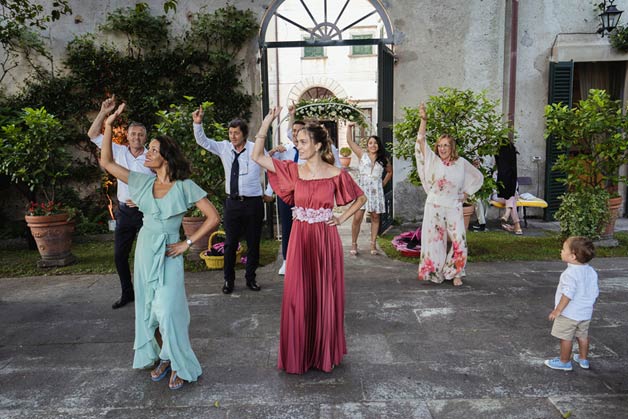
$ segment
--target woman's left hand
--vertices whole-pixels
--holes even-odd
[[[167,247],[166,256],[170,257],[174,257],[178,256],[182,254],[188,250],[190,246],[184,241],[180,241],[180,242],[170,244],[165,247]]]
[[[326,224],[332,226],[338,226],[342,224],[342,223],[338,217],[334,216],[332,216],[332,218],[327,221]]]
[[[124,110],[125,108],[125,103],[121,103],[118,107],[116,111],[107,117],[106,121],[105,121],[107,125],[113,125],[114,122]]]

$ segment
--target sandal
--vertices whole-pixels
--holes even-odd
[[[514,231],[514,227],[511,225],[507,223],[502,223],[501,225],[502,229],[503,229],[509,232],[513,232]]]
[[[186,381],[177,376],[177,372],[173,371],[169,382],[169,388],[172,390],[177,390],[181,388],[184,384],[185,382]]]
[[[455,277],[453,280],[453,284],[455,287],[459,287],[463,285],[463,282],[461,278],[459,277]]]
[[[523,235],[523,230],[521,229],[517,229],[519,230],[515,230],[514,233],[516,235]]]
[[[504,216],[502,217],[500,217],[500,221],[503,223],[508,223],[508,217]]]
[[[157,382],[162,380],[171,370],[170,360],[160,360],[159,364],[156,368],[151,371],[151,379],[153,382]]]
[[[376,246],[376,242],[371,242],[371,247],[370,254],[373,255],[379,255],[379,253]]]
[[[357,256],[359,252],[357,247],[357,243],[352,243],[352,248],[349,253],[353,256]]]

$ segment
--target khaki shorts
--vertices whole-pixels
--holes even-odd
[[[562,340],[571,340],[575,337],[580,338],[584,338],[588,337],[588,331],[590,323],[590,320],[582,321],[573,320],[560,315],[554,320],[553,326],[551,331],[551,335]]]

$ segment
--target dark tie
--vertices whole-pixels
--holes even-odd
[[[240,153],[234,152],[235,157],[232,163],[231,173],[230,178],[230,194],[233,196],[239,196],[239,187],[238,183],[239,179],[239,162],[238,158],[245,150],[244,148]]]
[[[295,149],[295,154],[293,160],[293,161],[298,163],[299,158],[299,154],[298,149],[295,148],[294,151]]]

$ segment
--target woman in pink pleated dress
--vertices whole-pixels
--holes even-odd
[[[256,137],[253,160],[268,171],[269,179],[274,191],[293,208],[293,225],[287,252],[287,260],[281,313],[278,367],[289,373],[302,374],[312,368],[328,372],[338,365],[347,351],[344,330],[344,271],[343,250],[337,227],[352,216],[366,201],[363,192],[347,172],[335,167],[330,140],[324,127],[318,124],[308,124],[298,132],[296,141],[300,159],[307,162],[300,165],[292,161],[280,161],[264,155],[264,143],[267,132],[274,118],[279,114],[280,108],[274,108],[266,117]],[[340,216],[333,216],[333,206],[344,206],[352,203]]]

